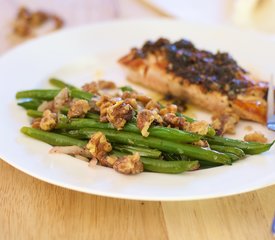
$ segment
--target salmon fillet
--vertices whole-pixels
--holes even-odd
[[[207,51],[198,49],[189,41],[183,39],[173,43],[166,39],[161,38],[154,42],[148,41],[140,48],[134,48],[126,55],[119,59],[119,63],[123,66],[127,73],[128,80],[142,85],[163,94],[168,94],[185,100],[192,104],[196,105],[213,112],[222,112],[228,108],[232,109],[240,118],[261,123],[266,123],[266,114],[267,104],[266,100],[267,90],[267,83],[254,79],[247,71],[240,67],[234,59],[227,53],[218,52],[214,53]]]

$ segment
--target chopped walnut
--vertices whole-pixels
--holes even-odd
[[[82,89],[87,92],[94,93],[98,93],[99,90],[106,89],[115,89],[116,87],[115,83],[111,81],[100,80],[96,82],[94,81],[90,83],[88,83],[82,86]]]
[[[191,132],[200,134],[201,135],[206,135],[208,131],[209,124],[205,121],[197,121],[190,123],[190,124],[187,130]]]
[[[160,108],[160,104],[157,102],[153,100],[151,100],[145,105],[145,109],[152,110],[157,110],[157,112]]]
[[[39,106],[37,109],[39,111],[44,112],[45,110],[49,110],[54,111],[54,101],[43,101]]]
[[[86,114],[90,109],[91,108],[88,101],[87,100],[79,99],[78,100],[74,100],[71,104],[70,108],[68,112],[68,116],[69,118],[78,117],[84,117]]]
[[[206,148],[210,147],[209,146],[208,142],[205,140],[200,140],[198,141],[193,143],[194,145]]]
[[[56,113],[54,113],[49,110],[46,110],[43,112],[43,116],[40,122],[40,125],[39,125],[42,130],[49,131],[55,128],[55,127],[57,123],[57,117]]]
[[[47,21],[49,17],[45,12],[41,11],[36,11],[38,12],[34,12],[31,16],[30,20],[30,24],[35,27],[39,26],[46,22]]]
[[[159,112],[160,115],[163,116],[168,113],[172,113],[175,114],[178,110],[177,105],[173,104],[167,104],[165,108],[162,108]]]
[[[261,133],[257,132],[253,132],[253,133],[248,134],[244,136],[244,140],[248,142],[254,142],[265,143],[267,142],[267,138]]]
[[[114,167],[113,166],[114,164],[118,159],[119,158],[113,155],[110,156],[107,156],[103,158],[102,158],[100,162],[102,166]]]
[[[147,96],[143,95],[137,95],[136,99],[138,100],[136,101],[139,101],[145,105],[150,101],[151,101],[151,98]]]
[[[109,97],[104,95],[102,96],[101,96],[99,100],[96,101],[96,105],[99,109],[100,113],[100,121],[103,122],[108,122],[107,115],[107,109],[115,104],[115,101]]]
[[[131,120],[133,116],[133,110],[131,106],[132,105],[126,104],[123,100],[117,102],[113,105],[108,107],[107,110],[107,118],[108,120],[117,130],[121,130],[123,128],[127,121]]]
[[[134,91],[126,91],[122,93],[121,98],[125,100],[125,99],[130,98],[138,99],[137,98],[137,93]]]
[[[137,153],[136,153],[132,155],[124,156],[116,160],[113,166],[114,169],[119,172],[125,174],[137,174],[142,172],[143,170],[143,165],[141,161],[140,160],[140,155]]]
[[[32,127],[38,129],[40,129],[40,123],[42,118],[34,118],[32,121]]]
[[[107,140],[105,136],[102,132],[95,132],[91,137],[91,138],[86,146],[86,147],[90,152],[94,158],[98,159],[101,165],[105,166],[109,166],[105,159],[107,157],[107,153],[111,151],[112,150],[112,146],[111,145]]]
[[[158,114],[157,112],[153,110],[154,111],[146,110],[148,109],[144,109],[139,112],[138,111],[137,120],[137,126],[141,131],[142,136],[147,137],[149,136],[148,128],[149,129],[151,124],[156,120],[157,122],[162,123],[163,120],[162,119]]]
[[[13,30],[15,34],[21,37],[26,37],[34,35],[35,30],[39,27],[45,23],[49,21],[53,21],[54,24],[53,29],[57,29],[63,26],[63,22],[62,19],[55,15],[50,14],[43,11],[38,11],[32,12],[28,9],[24,7],[21,7],[18,11],[16,18],[14,22]]]
[[[55,96],[53,104],[54,104],[54,108],[55,112],[59,111],[60,109],[68,103],[70,98],[68,88],[64,87],[66,88],[64,88]]]
[[[183,117],[179,117],[177,116],[173,113],[168,113],[166,114],[165,114],[163,118],[166,125],[176,128],[183,129],[185,129],[189,127],[190,123],[186,121],[187,120]]]
[[[230,109],[226,109],[225,111],[221,113],[215,114],[212,117],[212,127],[217,131],[219,135],[222,135],[226,133],[231,133],[231,134],[235,133],[235,128],[240,119],[239,116]]]
[[[138,105],[136,99],[132,98],[126,98],[124,101],[125,103],[130,105],[133,109],[137,109],[138,107]]]

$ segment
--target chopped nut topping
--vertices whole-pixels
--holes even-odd
[[[160,108],[160,104],[153,100],[151,100],[146,104],[145,109],[152,110],[157,110],[157,112]]]
[[[77,117],[84,117],[86,114],[91,108],[88,101],[87,100],[79,99],[78,100],[74,100],[71,104],[68,114],[69,119],[70,118]]]
[[[116,87],[115,83],[111,81],[100,80],[96,82],[94,82],[94,81],[90,83],[88,83],[82,86],[82,89],[87,92],[94,93],[98,93],[99,90],[106,89],[115,89]]]
[[[43,116],[40,122],[40,125],[39,125],[42,130],[49,131],[55,128],[55,127],[57,123],[57,117],[56,113],[54,113],[49,110],[46,110],[43,112]]]
[[[53,29],[58,29],[62,27],[63,23],[62,19],[55,15],[50,14],[43,11],[38,11],[32,12],[26,8],[25,7],[21,7],[18,11],[15,22],[14,23],[13,30],[15,34],[21,37],[26,37],[34,35],[34,31],[45,23],[51,20],[54,24]]]
[[[126,98],[124,101],[125,103],[130,105],[133,109],[137,109],[138,107],[138,105],[136,99],[132,98]]]
[[[217,131],[219,135],[224,135],[222,134],[228,133],[232,134],[235,133],[235,128],[240,119],[239,116],[230,109],[226,109],[225,111],[221,113],[215,114],[212,117],[212,127]]]
[[[149,136],[148,128],[149,129],[151,124],[156,120],[157,122],[162,123],[163,120],[162,119],[155,110],[151,111],[146,109],[144,109],[139,112],[138,111],[137,120],[137,126],[141,131],[142,136],[147,137]]]
[[[249,134],[248,134],[244,136],[244,140],[248,142],[254,142],[265,143],[267,142],[267,138],[262,134],[258,132],[254,132]]]
[[[206,148],[210,147],[209,146],[208,142],[205,140],[200,140],[198,141],[193,143],[194,145]]]
[[[40,129],[40,123],[42,118],[34,118],[32,121],[32,127],[38,129]]]
[[[116,160],[113,166],[114,169],[119,172],[125,174],[137,174],[142,172],[143,170],[143,165],[141,161],[140,160],[140,155],[137,153],[135,153],[135,154],[122,157]]]
[[[126,104],[123,100],[117,102],[113,105],[108,107],[107,110],[107,118],[109,122],[113,124],[113,125],[117,130],[121,130],[123,128],[127,121],[131,120],[133,116],[133,112],[132,107],[128,104]]]
[[[150,101],[151,101],[151,98],[147,96],[143,95],[137,95],[136,99],[138,100],[136,101],[139,101],[145,105]]]
[[[66,88],[64,88],[55,96],[54,101],[54,108],[55,112],[59,111],[60,109],[68,103],[69,99],[70,99],[69,94],[68,88],[64,87]]]
[[[96,106],[99,107],[100,113],[100,121],[103,122],[108,122],[107,115],[107,109],[115,104],[115,100],[114,102],[110,97],[103,95],[103,97],[102,95],[98,101],[96,101]]]
[[[46,110],[49,110],[54,111],[54,102],[52,101],[43,101],[40,105],[37,110],[43,112]]]
[[[95,132],[97,133],[93,134],[86,147],[90,152],[94,158],[98,159],[101,165],[104,166],[109,166],[108,162],[106,159],[108,151],[109,153],[112,149],[112,147],[111,145],[107,140],[105,136],[102,132]]]
[[[205,121],[197,121],[190,123],[190,124],[187,130],[191,132],[200,134],[201,135],[206,135],[208,131],[209,124]]]
[[[178,110],[177,105],[173,104],[167,104],[165,108],[161,109],[159,112],[160,115],[163,116],[168,113],[173,113],[174,115],[177,111]]]
[[[183,129],[185,129],[189,127],[190,123],[186,121],[187,120],[183,117],[179,117],[177,116],[173,113],[168,113],[166,114],[165,114],[163,118],[165,123],[166,123],[166,125],[176,128]]]

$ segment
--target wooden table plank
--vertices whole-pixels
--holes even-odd
[[[107,239],[137,239],[156,239],[163,240],[167,239],[166,227],[160,202],[152,202],[132,201],[95,196],[66,189],[49,184],[33,178],[21,172],[0,160],[0,171],[1,175],[0,188],[1,195],[0,200],[1,211],[0,212],[0,224],[1,234],[0,239]]]

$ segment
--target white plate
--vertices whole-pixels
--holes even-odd
[[[117,81],[119,85],[125,83],[125,76],[116,62],[119,57],[128,52],[131,47],[141,45],[146,39],[154,39],[164,36],[174,40],[183,37],[192,40],[197,46],[212,50],[218,49],[228,51],[244,66],[252,70],[263,77],[269,77],[274,68],[275,42],[270,39],[248,32],[226,28],[194,25],[178,21],[162,20],[141,20],[106,23],[63,31],[29,42],[12,50],[0,59],[0,79],[2,87],[0,89],[1,106],[0,110],[1,122],[1,133],[0,156],[11,165],[30,175],[47,182],[71,189],[98,195],[130,199],[155,200],[188,200],[201,199],[224,196],[249,191],[273,184],[275,180],[275,170],[274,147],[270,151],[263,154],[249,157],[232,165],[174,175],[150,173],[144,173],[133,176],[127,176],[117,173],[111,169],[98,166],[94,169],[88,167],[86,163],[68,156],[49,154],[50,146],[22,135],[19,130],[21,126],[29,125],[30,120],[26,115],[24,110],[17,106],[14,96],[17,90],[49,87],[47,81],[50,76],[60,77],[76,85],[80,86],[84,83],[101,77]],[[267,131],[264,126],[248,123],[267,135],[269,140],[274,139],[275,134]],[[237,137],[243,136],[245,132],[244,127],[249,124],[243,121],[239,128]],[[210,118],[206,113],[199,112],[196,116],[200,118]]]

